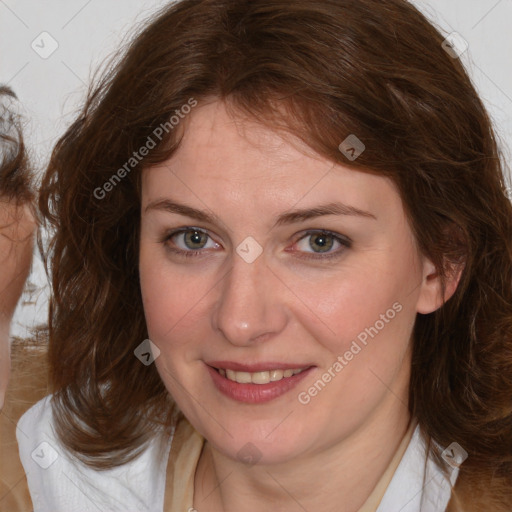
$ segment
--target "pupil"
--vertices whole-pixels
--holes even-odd
[[[201,232],[195,231],[190,231],[192,232],[187,232],[185,235],[185,242],[187,246],[191,245],[196,247],[190,247],[193,248],[201,248],[206,244],[206,240],[202,240],[202,236],[205,235]]]
[[[332,248],[333,244],[333,240],[331,236],[327,234],[320,234],[311,238],[310,245],[313,250],[320,249],[316,252],[327,252]]]

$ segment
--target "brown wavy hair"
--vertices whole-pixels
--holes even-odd
[[[157,422],[168,422],[173,404],[154,366],[144,366],[132,353],[147,335],[138,278],[141,169],[168,159],[180,143],[179,130],[169,130],[153,150],[101,198],[97,192],[147,141],[147,137],[189,100],[224,99],[230,107],[276,129],[286,129],[332,162],[391,178],[399,190],[412,229],[421,250],[445,277],[456,268],[464,268],[455,295],[436,312],[416,317],[409,405],[425,436],[444,446],[457,441],[470,455],[461,467],[450,509],[481,510],[479,503],[492,510],[510,510],[512,499],[512,206],[506,195],[504,163],[490,119],[460,60],[452,58],[442,47],[445,36],[406,0],[181,0],[166,7],[140,29],[131,44],[119,53],[90,91],[83,110],[57,144],[42,184],[39,206],[48,224],[56,230],[49,249],[53,291],[50,312],[50,360],[56,429],[65,446],[94,468],[112,467],[131,460],[145,446]],[[357,160],[349,162],[337,147],[349,134],[356,134],[367,148]]]

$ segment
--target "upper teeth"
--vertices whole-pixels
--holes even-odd
[[[280,369],[267,371],[253,372],[252,373],[248,372],[235,371],[227,369],[219,369],[220,374],[227,378],[227,379],[241,383],[266,384],[270,382],[278,381],[284,378],[290,377],[301,372],[307,368],[302,368],[300,369],[292,369],[282,370]]]

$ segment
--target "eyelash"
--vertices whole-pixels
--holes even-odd
[[[298,257],[311,260],[325,260],[339,258],[345,250],[352,247],[352,241],[347,237],[343,237],[336,233],[326,230],[309,230],[303,233],[300,237],[295,240],[294,245],[308,236],[319,235],[329,235],[344,248],[339,248],[335,251],[327,253],[304,253],[308,255],[302,254]],[[196,250],[184,250],[170,247],[168,242],[175,236],[192,231],[197,231],[202,233],[212,239],[205,230],[193,227],[188,227],[172,231],[166,234],[161,241],[166,247],[170,251],[180,256],[187,257],[200,257],[204,251],[200,249]],[[293,250],[289,252],[301,252]]]

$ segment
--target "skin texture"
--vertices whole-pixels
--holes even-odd
[[[9,334],[11,321],[18,301],[29,273],[32,259],[33,243],[33,236],[35,228],[35,220],[29,207],[25,205],[18,205],[13,201],[0,197],[0,332],[0,407],[3,407],[5,394],[9,378],[10,366]]]
[[[224,103],[217,101],[197,107],[184,123],[185,135],[177,152],[166,162],[143,172],[140,255],[140,278],[149,336],[162,352],[155,362],[165,385],[193,426],[207,439],[195,476],[194,507],[200,511],[262,510],[267,505],[279,510],[311,510],[353,512],[363,504],[392,458],[410,420],[407,404],[412,327],[417,313],[429,313],[441,305],[438,277],[430,261],[419,254],[396,188],[387,178],[357,171],[325,160],[292,136],[274,132],[261,124],[227,113]],[[248,363],[274,361],[317,366],[295,389],[276,399],[262,404],[242,404],[222,395],[213,385],[203,361],[226,360]],[[305,406],[298,401],[297,394],[309,388],[347,351],[360,332],[372,326],[398,301],[402,310]],[[328,215],[275,227],[277,216],[294,209],[310,208],[337,201],[365,211],[374,216]],[[306,230],[328,230],[353,240],[350,249],[335,243],[329,252],[337,257],[308,259],[314,253]],[[172,248],[192,251],[181,234],[163,241],[171,230],[186,227],[202,228],[211,238],[197,254],[189,258],[172,253]],[[219,217],[212,223],[150,207],[162,199],[176,201]],[[263,247],[263,253],[250,264],[237,254],[236,247],[250,235]],[[255,465],[245,465],[236,454],[248,443],[253,443],[261,457]],[[452,295],[457,282],[449,282],[445,299]]]

